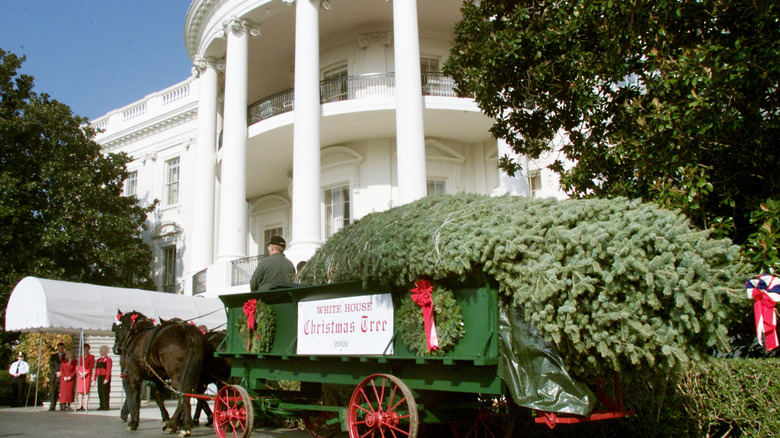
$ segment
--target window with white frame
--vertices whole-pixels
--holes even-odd
[[[264,255],[268,255],[268,245],[265,244],[270,241],[273,236],[283,236],[283,227],[275,227],[273,228],[268,228],[263,231],[263,233]]]
[[[325,189],[323,192],[324,222],[324,235],[326,240],[345,226],[349,224],[351,216],[350,211],[350,193],[349,184],[344,184]]]
[[[165,162],[166,171],[165,188],[165,197],[166,205],[173,205],[179,203],[179,188],[180,166],[180,162],[179,157],[172,159]]]
[[[420,60],[421,72],[440,72],[440,62],[439,58],[433,57],[421,57]]]
[[[336,63],[332,64],[322,70],[322,79],[327,80],[339,78],[348,76],[348,64],[346,60]]]
[[[176,255],[177,251],[175,245],[172,245],[161,248],[162,269],[161,274],[162,279],[161,284],[161,290],[164,292],[169,292],[173,293],[176,292]]]
[[[440,194],[446,193],[445,188],[445,180],[439,179],[427,179],[427,196],[429,197],[434,196]]]
[[[137,195],[138,172],[136,171],[129,172],[124,184],[124,196],[128,197]]]
[[[348,100],[348,64],[346,60],[330,65],[322,70],[322,84],[321,95],[322,102],[331,102]]]
[[[539,169],[535,171],[529,172],[528,179],[528,183],[531,193],[531,197],[537,197],[540,195],[542,188],[542,182],[540,173]]]

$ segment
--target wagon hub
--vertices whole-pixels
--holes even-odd
[[[397,412],[393,411],[390,412],[374,411],[367,414],[365,420],[365,424],[368,428],[375,429],[380,429],[390,427],[397,427],[400,421],[400,417]]]

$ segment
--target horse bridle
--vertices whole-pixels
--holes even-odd
[[[119,355],[127,353],[132,355],[130,352],[135,340],[133,335],[143,330],[153,329],[155,326],[153,321],[148,319],[143,319],[138,325],[135,318],[133,318],[131,324],[126,333],[122,341],[118,346],[115,342],[114,352]],[[122,330],[121,324],[114,323],[113,329],[118,335],[120,330]],[[147,321],[153,325],[146,327],[141,327],[142,323]],[[136,314],[131,316],[136,316]]]

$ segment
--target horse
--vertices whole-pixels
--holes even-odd
[[[128,383],[131,412],[127,430],[137,430],[141,385],[144,380],[154,381],[159,387],[166,378],[170,379],[173,387],[179,394],[179,400],[175,413],[163,428],[172,432],[179,431],[181,436],[191,435],[192,421],[190,410],[190,398],[186,395],[197,392],[204,356],[204,336],[196,327],[186,324],[175,324],[157,325],[141,313],[133,311],[125,314],[119,312],[115,330],[114,352],[124,357],[124,376]]]
[[[204,390],[209,384],[214,383],[218,389],[226,385],[230,375],[231,361],[226,358],[216,357],[214,354],[219,346],[226,337],[226,332],[214,330],[204,333],[207,344],[203,368],[201,375],[201,384]],[[199,399],[195,412],[195,422],[199,417],[199,411],[202,410],[205,414],[207,419],[206,426],[212,425],[213,419],[213,414],[208,404],[205,400]]]
[[[203,393],[209,384],[214,383],[218,389],[224,386],[230,377],[230,371],[231,363],[229,359],[217,357],[214,354],[219,346],[226,337],[226,332],[217,330],[210,331],[204,326],[199,326],[198,328],[204,336],[204,356],[203,365],[200,377],[198,393]],[[207,419],[206,426],[212,425],[213,419],[213,414],[211,409],[206,400],[198,398],[194,418],[194,425],[196,425],[201,411],[205,413]],[[161,318],[160,325],[164,326],[170,324],[188,324],[188,322],[179,318],[174,318],[167,320]],[[161,410],[167,416],[164,406],[160,406]]]

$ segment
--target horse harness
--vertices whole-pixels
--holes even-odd
[[[133,359],[140,363],[156,378],[162,383],[165,388],[183,398],[186,394],[176,389],[165,379],[160,376],[148,362],[147,359],[149,356],[153,342],[165,325],[155,325],[144,327],[137,327],[134,319],[131,324],[130,330],[120,346],[119,353],[123,352]],[[148,344],[143,358],[138,358],[131,352],[137,338],[135,335],[148,330],[154,331],[150,336]],[[209,373],[212,377],[217,378],[214,374]],[[228,382],[221,381],[224,385]]]
[[[175,388],[157,373],[147,360],[153,342],[163,325],[153,325],[149,327],[137,327],[135,320],[133,320],[129,332],[123,341],[118,350],[121,354],[127,354],[129,357],[142,364],[147,371],[151,373],[154,377],[158,379],[165,388],[174,393],[180,398],[185,396],[185,393],[181,392]],[[133,354],[132,349],[137,339],[137,335],[142,331],[155,330],[151,335],[143,358],[138,358]]]

